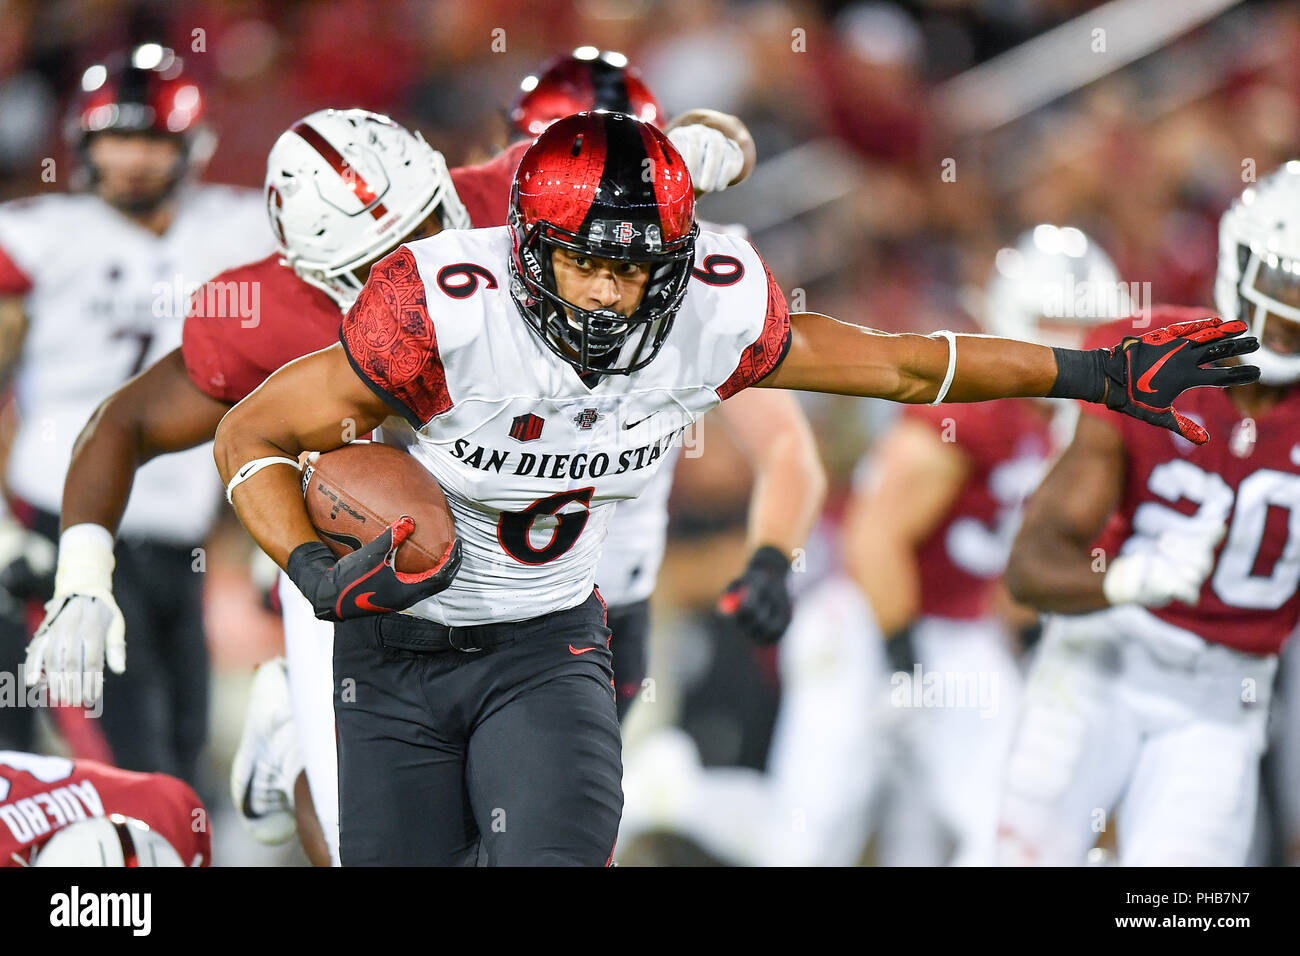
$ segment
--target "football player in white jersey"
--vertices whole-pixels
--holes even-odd
[[[787,579],[792,552],[805,542],[824,499],[826,480],[809,424],[793,395],[781,390],[743,391],[721,406],[716,418],[754,469],[754,485],[747,536],[752,555],[742,575],[722,595],[718,608],[757,643],[777,641],[788,625],[792,608]],[[619,718],[624,719],[643,688],[648,671],[649,605],[667,542],[668,504],[679,447],[674,446],[643,494],[616,505],[595,577],[608,606]],[[521,134],[533,138],[560,118],[585,110],[601,109],[628,114],[662,127],[664,111],[640,75],[621,53],[582,47],[549,63],[540,74],[525,77],[509,117]],[[675,120],[666,134],[685,159],[697,196],[738,184],[748,175],[756,159],[751,136],[736,118],[708,110],[694,110]],[[731,227],[725,230],[743,234],[741,227]]]
[[[592,581],[611,505],[641,492],[678,432],[713,406],[749,385],[829,391],[915,402],[1043,395],[1099,401],[1202,442],[1207,433],[1172,410],[1171,401],[1186,388],[1253,380],[1255,368],[1201,369],[1201,364],[1256,348],[1243,323],[1197,322],[1088,353],[981,337],[884,335],[811,313],[792,316],[752,245],[732,237],[697,230],[693,189],[681,155],[660,131],[623,114],[595,112],[568,117],[549,128],[525,154],[516,173],[509,227],[446,233],[403,247],[376,265],[340,330],[340,344],[288,364],[227,414],[218,430],[215,457],[237,513],[257,542],[286,571],[322,617],[338,620],[334,652],[340,769],[341,854],[344,865],[466,862],[481,845],[489,863],[605,864],[612,853],[621,805],[619,736],[604,614]],[[413,529],[402,517],[374,541],[338,562],[318,540],[301,499],[298,455],[343,445],[339,423],[348,418],[408,451],[443,484],[459,537],[442,564],[416,576],[396,571],[390,558]],[[1128,392],[1132,375],[1150,387],[1140,404]]]
[[[21,301],[23,324],[15,383],[20,423],[5,478],[16,510],[33,530],[52,540],[58,538],[61,494],[74,441],[93,410],[112,390],[178,345],[191,292],[220,270],[271,250],[273,242],[257,192],[195,183],[215,141],[204,121],[204,96],[171,50],[151,42],[85,70],[68,129],[86,191],[35,196],[0,206],[0,293]],[[99,605],[110,630],[120,636],[126,620],[138,636],[129,673],[120,642],[109,642],[107,683],[115,689],[100,721],[83,722],[66,707],[54,711],[74,749],[132,770],[168,772],[193,782],[207,730],[207,660],[201,616],[201,546],[217,511],[221,491],[202,466],[202,448],[148,465],[137,475],[116,555],[116,606]],[[233,321],[257,322],[257,289],[248,287],[227,303]],[[53,586],[56,605],[77,585],[77,575],[113,572],[111,556],[107,568],[62,568]],[[82,704],[82,687],[52,686],[53,702]]]

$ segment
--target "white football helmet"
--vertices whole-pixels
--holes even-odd
[[[1264,326],[1269,317],[1300,323],[1300,161],[1293,160],[1242,193],[1220,219],[1219,254],[1214,296],[1217,308],[1224,322],[1239,319],[1250,324],[1250,333],[1262,343],[1247,361],[1261,368],[1260,383],[1278,387],[1300,381],[1300,355],[1281,354],[1264,345]]]
[[[184,865],[179,855],[169,842],[142,821],[118,814],[94,818],[71,824],[58,831],[37,854],[33,865],[39,867],[179,867]]]
[[[436,210],[444,228],[470,228],[469,216],[455,190],[443,156],[421,137],[385,116],[360,109],[326,109],[305,116],[279,137],[269,153],[265,190],[269,216],[282,256],[303,280],[325,291],[345,310],[354,300],[364,284],[352,272],[394,249]]]
[[[1094,240],[1075,227],[1041,224],[1019,235],[1015,245],[999,250],[985,291],[982,324],[990,334],[1053,346],[1078,348],[1086,328],[1131,314],[1133,305],[1112,261]],[[1056,328],[1044,328],[1045,321]]]

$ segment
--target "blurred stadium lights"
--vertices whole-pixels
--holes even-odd
[[[1067,22],[949,80],[936,90],[936,102],[954,131],[960,134],[976,134],[996,129],[1125,66],[1238,4],[1241,0],[1182,0],[1178,4],[1160,0],[1115,0]],[[1096,30],[1104,31],[1104,52],[1092,52]]]

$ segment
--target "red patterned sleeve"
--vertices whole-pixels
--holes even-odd
[[[743,351],[738,366],[728,379],[717,389],[720,400],[725,400],[745,388],[754,385],[773,372],[784,358],[790,347],[791,335],[788,307],[782,291],[763,261],[768,293],[766,313],[763,326],[756,340]]]
[[[18,296],[27,294],[31,289],[33,284],[31,280],[15,262],[0,247],[0,295],[7,295]]]
[[[373,266],[365,286],[341,324],[339,336],[352,367],[372,391],[417,429],[453,406],[438,350],[434,325],[428,313],[425,291],[413,254],[404,245]]]

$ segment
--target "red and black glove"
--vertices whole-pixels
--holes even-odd
[[[1253,383],[1259,378],[1259,368],[1250,365],[1204,368],[1207,363],[1252,352],[1260,348],[1256,337],[1239,337],[1249,328],[1241,321],[1224,322],[1219,317],[1178,323],[1136,336],[1125,337],[1117,347],[1087,351],[1056,349],[1059,376],[1048,397],[1078,398],[1105,404],[1108,408],[1170,430],[1200,446],[1210,438],[1204,428],[1175,411],[1171,404],[1184,390],[1202,386],[1226,387]]]
[[[759,645],[770,645],[779,640],[790,623],[792,612],[792,602],[787,585],[787,577],[790,565],[785,555],[776,547],[764,546],[756,550],[742,576],[733,581],[718,599],[717,608],[722,617],[732,620],[742,633]]]
[[[322,620],[337,621],[401,610],[442,591],[451,584],[460,566],[462,555],[460,540],[453,541],[437,566],[421,573],[406,573],[395,570],[394,562],[397,549],[415,530],[415,521],[408,516],[402,516],[375,539],[363,547],[338,560],[324,543],[310,542],[300,545],[291,553],[287,568],[288,576],[313,605],[316,617]]]

